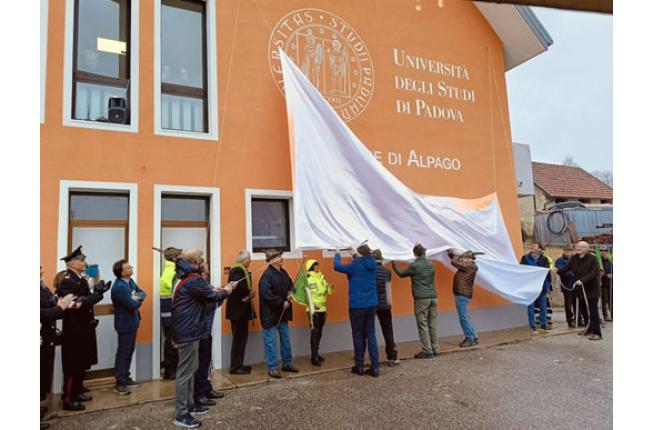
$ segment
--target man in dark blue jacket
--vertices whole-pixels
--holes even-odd
[[[193,377],[199,365],[199,346],[200,340],[207,330],[206,320],[210,317],[211,310],[208,304],[220,302],[226,298],[233,288],[232,282],[219,289],[212,288],[209,284],[200,274],[205,263],[200,248],[191,248],[183,251],[176,261],[177,278],[180,280],[173,291],[172,300],[172,316],[173,338],[179,353],[179,362],[176,374],[175,386],[176,410],[175,425],[187,428],[196,428],[202,424],[191,415],[199,415],[209,412],[207,408],[193,404]]]
[[[138,385],[130,376],[130,368],[133,354],[135,349],[137,332],[141,318],[139,310],[146,296],[145,292],[139,288],[132,278],[133,268],[126,259],[121,259],[113,264],[113,272],[116,278],[111,294],[114,311],[114,327],[118,335],[118,347],[116,353],[114,370],[116,381],[115,392],[120,395],[126,395],[131,394],[127,387],[137,387]]]
[[[263,330],[264,347],[269,376],[273,378],[282,378],[278,366],[276,343],[276,334],[278,330],[281,349],[282,367],[283,371],[296,373],[300,370],[292,365],[292,355],[288,322],[292,320],[292,306],[290,300],[293,288],[293,282],[287,272],[282,268],[283,262],[282,252],[271,248],[265,254],[268,265],[259,282],[260,319]]]
[[[537,242],[533,242],[530,253],[524,255],[519,264],[549,268],[549,262],[545,255],[543,254],[541,245]],[[547,324],[547,294],[551,286],[550,278],[550,274],[548,274],[544,282],[539,296],[536,300],[539,304],[539,314],[540,326],[542,330],[548,330],[552,329]],[[529,325],[533,333],[537,333],[537,329],[535,321],[534,310],[535,301],[530,305],[528,307],[528,313]]]
[[[340,253],[336,252],[334,260],[334,270],[346,274],[349,282],[349,312],[355,356],[355,365],[351,372],[360,375],[367,374],[375,377],[379,376],[379,365],[378,348],[375,333],[375,317],[378,300],[376,285],[376,262],[371,253],[371,249],[366,243],[357,248],[356,253],[350,248],[353,259],[350,264],[342,264]],[[372,367],[364,371],[364,357],[366,345],[366,340]]]

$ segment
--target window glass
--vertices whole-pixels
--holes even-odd
[[[130,72],[129,43],[130,21],[130,9],[128,0],[76,0],[74,39],[75,58],[73,74],[73,95],[72,118],[79,120],[108,122],[111,116],[114,121],[129,124],[129,117],[127,113],[129,95],[127,90],[129,86]],[[109,97],[124,98],[125,113],[118,118],[109,114]]]
[[[71,193],[70,198],[70,220],[112,220],[127,221],[129,209],[129,196],[117,194],[99,194],[77,193]]]
[[[203,197],[188,197],[164,196],[162,199],[162,221],[208,221],[208,199]]]
[[[162,102],[161,106],[162,112],[162,120],[161,124],[162,128],[167,129],[200,132],[205,131],[205,120],[204,113],[205,111],[204,100],[195,98],[167,95],[169,94],[162,94]]]
[[[128,21],[128,0],[77,0],[77,25],[76,29],[77,49],[77,70],[118,79],[128,79],[128,36],[129,32]]]
[[[161,6],[161,82],[199,88],[204,88],[205,68],[204,35],[204,1],[164,0]]]
[[[253,251],[258,252],[263,251],[270,248],[274,248],[285,251],[290,251],[289,224],[289,209],[288,200],[258,199],[252,199],[251,209],[252,211],[252,243]]]

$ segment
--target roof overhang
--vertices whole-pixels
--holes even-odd
[[[544,52],[552,45],[553,40],[529,6],[490,3],[484,2],[473,2],[494,30],[503,43],[505,60],[505,71],[510,70]]]

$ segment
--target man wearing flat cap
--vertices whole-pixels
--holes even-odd
[[[417,359],[433,359],[439,352],[437,328],[437,295],[435,287],[435,269],[433,264],[425,258],[426,250],[421,244],[416,244],[413,249],[415,260],[409,264],[405,270],[400,269],[396,262],[392,260],[392,265],[393,269],[400,278],[411,277],[411,286],[414,303],[414,312],[421,344],[421,351],[413,356]]]
[[[268,266],[260,278],[259,286],[260,319],[263,330],[264,349],[269,376],[273,378],[282,378],[278,366],[278,359],[276,341],[278,331],[281,350],[282,371],[295,373],[299,371],[292,363],[292,354],[288,321],[292,321],[292,307],[290,299],[293,289],[293,281],[283,267],[283,258],[281,250],[270,249],[265,252],[265,256]]]
[[[93,306],[102,300],[104,293],[111,287],[111,281],[105,284],[102,280],[95,284],[92,292],[87,279],[81,276],[86,269],[86,257],[78,246],[71,254],[60,259],[66,262],[67,270],[57,287],[56,295],[63,298],[69,294],[76,296],[75,305],[63,315],[62,346],[62,361],[64,377],[63,386],[63,409],[77,411],[86,409],[82,402],[92,400],[92,397],[83,393],[83,382],[86,370],[98,362],[97,357],[97,351],[96,328],[98,320],[94,318]]]
[[[474,346],[478,343],[478,338],[471,319],[469,316],[468,308],[473,295],[473,289],[475,278],[478,268],[475,262],[475,254],[469,250],[459,254],[455,253],[453,250],[449,250],[448,254],[451,260],[451,264],[457,269],[453,279],[453,292],[459,321],[464,335],[464,340],[458,345],[462,348]]]

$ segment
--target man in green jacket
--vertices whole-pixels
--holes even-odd
[[[439,349],[437,331],[437,296],[435,288],[435,272],[434,265],[425,258],[426,250],[421,244],[417,244],[413,249],[415,259],[405,270],[401,270],[395,261],[391,261],[393,269],[400,278],[411,277],[412,292],[414,303],[414,311],[421,344],[422,350],[413,357],[419,359],[431,359],[438,355]]]

